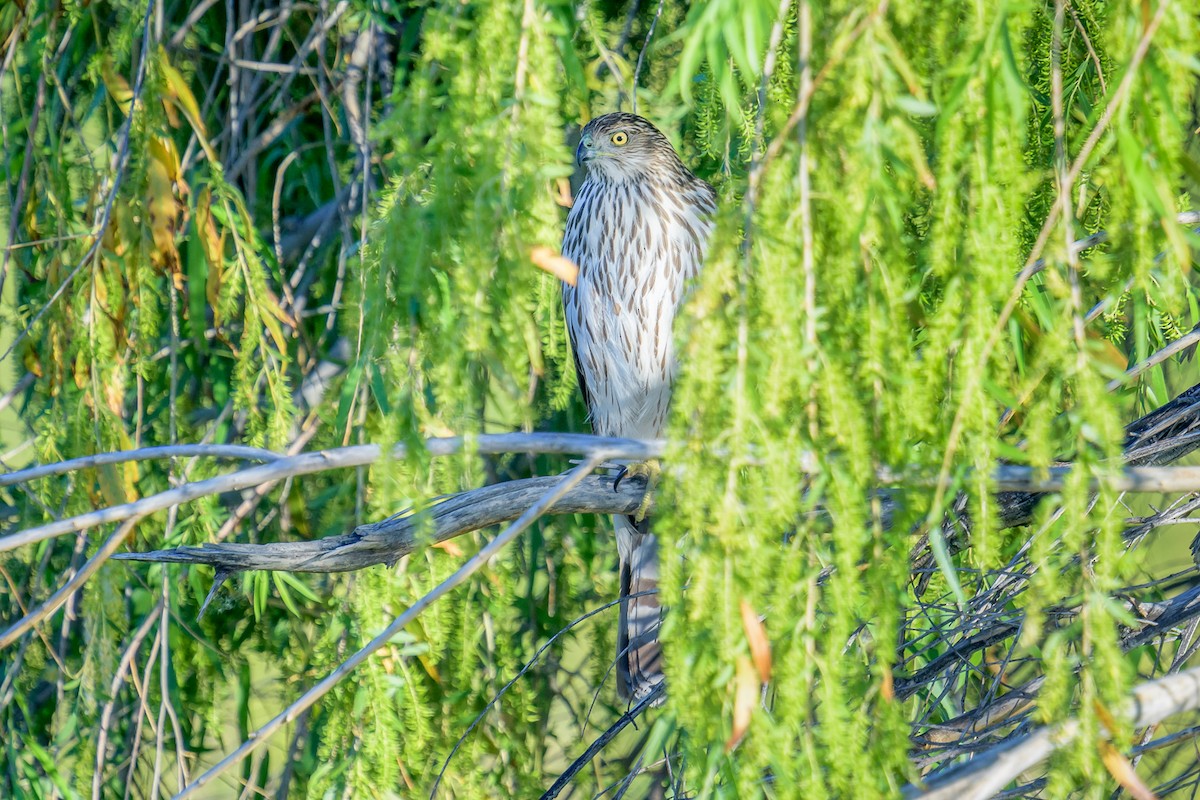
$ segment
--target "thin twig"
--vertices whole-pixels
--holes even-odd
[[[1098,80],[1103,94],[1107,94],[1107,87],[1100,59],[1073,3],[1068,2],[1067,7],[1071,14],[1077,29],[1095,67]]]
[[[921,786],[907,786],[905,797],[923,800],[981,800],[993,795],[1024,772],[1050,757],[1053,753],[1068,746],[1083,731],[1083,724],[1076,718],[1056,725],[1044,727],[1014,741],[1006,741],[978,755],[965,765],[957,766],[938,776],[926,779]],[[1134,689],[1121,717],[1127,717],[1134,728],[1155,724],[1175,715],[1200,707],[1200,667],[1174,675],[1142,684]],[[1101,733],[1106,739],[1115,733],[1102,726]]]
[[[109,687],[109,698],[102,709],[96,743],[96,757],[92,785],[92,797],[97,800],[102,797],[101,789],[103,772],[108,758],[106,739],[121,688],[125,682],[125,678],[142,643],[156,622],[163,602],[161,598],[131,637],[130,642],[122,656]]]
[[[285,454],[261,448],[238,445],[218,445],[195,444],[191,445],[168,445],[147,447],[131,450],[101,453],[29,468],[0,475],[0,487],[13,485],[67,472],[129,462],[175,458],[205,457],[262,461],[269,462],[284,458]]]
[[[294,458],[284,458],[271,463],[202,481],[191,483],[128,503],[97,510],[89,513],[24,530],[0,539],[0,553],[69,533],[73,533],[103,524],[137,518],[206,496],[249,488],[268,481],[276,480],[293,475],[299,475],[373,463],[381,457],[382,451],[377,445],[303,454]]]
[[[444,761],[439,773],[433,784],[430,794],[430,800],[435,797],[450,762],[471,733],[510,688],[536,664],[544,652],[563,635],[585,621],[631,598],[658,593],[656,589],[623,596],[595,608],[576,618],[553,634],[534,654],[525,664],[489,701],[460,736]]]
[[[21,172],[15,185],[16,195],[11,199],[11,213],[7,241],[9,245],[16,241],[19,224],[25,212],[25,197],[28,189],[30,172],[35,160],[32,156],[36,141],[40,114],[46,102],[46,91],[47,75],[50,70],[44,63],[39,73],[33,106],[26,129],[27,137]],[[2,294],[8,271],[12,250],[11,246],[3,248],[3,254],[0,260],[0,294]],[[52,14],[47,38],[54,36],[58,14]]]
[[[541,800],[554,800],[574,777],[581,770],[618,734],[626,727],[632,723],[665,692],[665,684],[659,683],[645,698],[623,715],[590,744],[586,751],[579,757],[564,771],[550,788],[541,796]]]
[[[221,526],[214,538],[219,542],[229,537],[236,528],[254,511],[265,496],[277,485],[278,481],[269,481],[258,485],[233,511]],[[301,431],[288,449],[287,456],[297,455],[308,443],[318,430],[317,419],[313,419],[311,426]]]
[[[882,17],[887,8],[888,0],[882,0],[879,4],[857,24],[847,36],[835,43],[828,57],[809,85],[807,92],[801,94],[791,114],[777,134],[771,141],[756,168],[751,170],[748,179],[747,194],[756,197],[761,185],[762,178],[768,166],[780,153],[787,142],[793,129],[807,116],[808,108],[815,93],[833,68],[840,64],[852,46],[858,41],[869,26]]]
[[[389,643],[394,637],[427,608],[450,591],[463,583],[508,544],[531,525],[566,492],[596,469],[605,459],[617,456],[611,451],[597,450],[563,477],[556,487],[450,576],[418,600],[383,631],[273,719],[252,733],[242,745],[180,791],[175,800],[184,800],[261,746],[277,730],[295,719],[375,652]]]
[[[814,441],[818,439],[819,412],[817,398],[819,386],[815,378],[820,373],[818,359],[816,288],[812,203],[811,167],[808,140],[808,103],[798,102],[797,109],[803,111],[796,124],[798,145],[800,150],[797,170],[800,188],[799,209],[801,224],[802,263],[804,278],[804,330],[805,344],[810,354],[808,362],[809,375],[814,377],[806,404],[809,437]],[[813,91],[812,56],[812,10],[810,0],[799,0],[798,19],[798,57],[800,77],[798,88],[799,98],[810,97]]]
[[[301,454],[168,490],[136,501],[37,526],[0,538],[0,553],[58,536],[159,511],[206,496],[249,488],[288,477],[372,464],[384,456],[379,445],[361,445]],[[596,437],[579,434],[546,434],[484,434],[471,441],[471,450],[480,454],[522,452],[559,454],[605,452],[614,458],[629,459],[661,457],[665,449],[664,442]],[[1200,491],[1200,467],[1127,466],[1123,470],[1091,479],[1093,490],[1104,487],[1123,492],[1179,492]],[[1041,494],[1061,491],[1072,468],[1068,463],[1045,469],[1004,464],[996,468],[992,478],[998,491]],[[882,468],[876,476],[881,484],[932,488],[944,493],[946,475],[897,474]],[[426,440],[430,456],[452,455],[467,449],[468,442],[459,436]],[[392,458],[403,458],[408,450],[401,444],[392,451]],[[1172,425],[1181,421],[1172,417]],[[1143,431],[1141,439],[1150,438]]]
[[[631,86],[631,101],[632,113],[637,114],[637,94],[639,78],[644,58],[653,37],[663,9],[664,0],[659,0],[655,14],[639,53],[632,79]]]
[[[23,392],[32,384],[35,379],[34,373],[26,372],[7,393],[0,397],[0,412],[8,407],[17,396]]]
[[[52,614],[72,597],[83,585],[108,559],[122,545],[129,534],[146,514],[139,514],[128,519],[83,566],[76,574],[39,607],[29,612],[0,635],[0,650],[9,646],[34,625]]]
[[[1170,343],[1146,359],[1130,368],[1120,377],[1109,382],[1106,387],[1109,392],[1115,391],[1123,385],[1131,381],[1146,371],[1200,341],[1200,325],[1188,333]]]

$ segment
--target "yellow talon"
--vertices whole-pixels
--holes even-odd
[[[633,517],[635,525],[644,521],[652,504],[653,492],[660,478],[662,471],[661,462],[657,459],[650,459],[642,462],[633,462],[622,467],[614,481],[614,491],[618,491],[621,481],[628,477],[640,476],[646,480],[646,489],[640,504]]]

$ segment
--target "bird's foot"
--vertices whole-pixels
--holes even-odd
[[[661,476],[662,468],[659,459],[650,459],[642,462],[633,462],[622,467],[614,480],[614,491],[618,490],[621,483],[625,478],[637,476],[643,477],[646,482],[646,488],[641,502],[633,517],[634,524],[639,524],[644,521],[652,504],[653,492]]]

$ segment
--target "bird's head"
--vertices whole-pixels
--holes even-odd
[[[648,120],[633,114],[618,112],[594,118],[584,127],[576,153],[576,164],[586,167],[593,176],[620,182],[656,176],[668,172],[687,172],[667,138]]]

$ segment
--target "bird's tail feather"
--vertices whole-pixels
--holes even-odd
[[[659,567],[657,538],[653,535],[640,532],[627,516],[614,517],[619,556],[620,584],[620,609],[618,634],[617,674],[618,695],[624,700],[640,701],[665,679],[662,670],[662,649],[658,637],[662,618],[661,605],[658,593]]]

